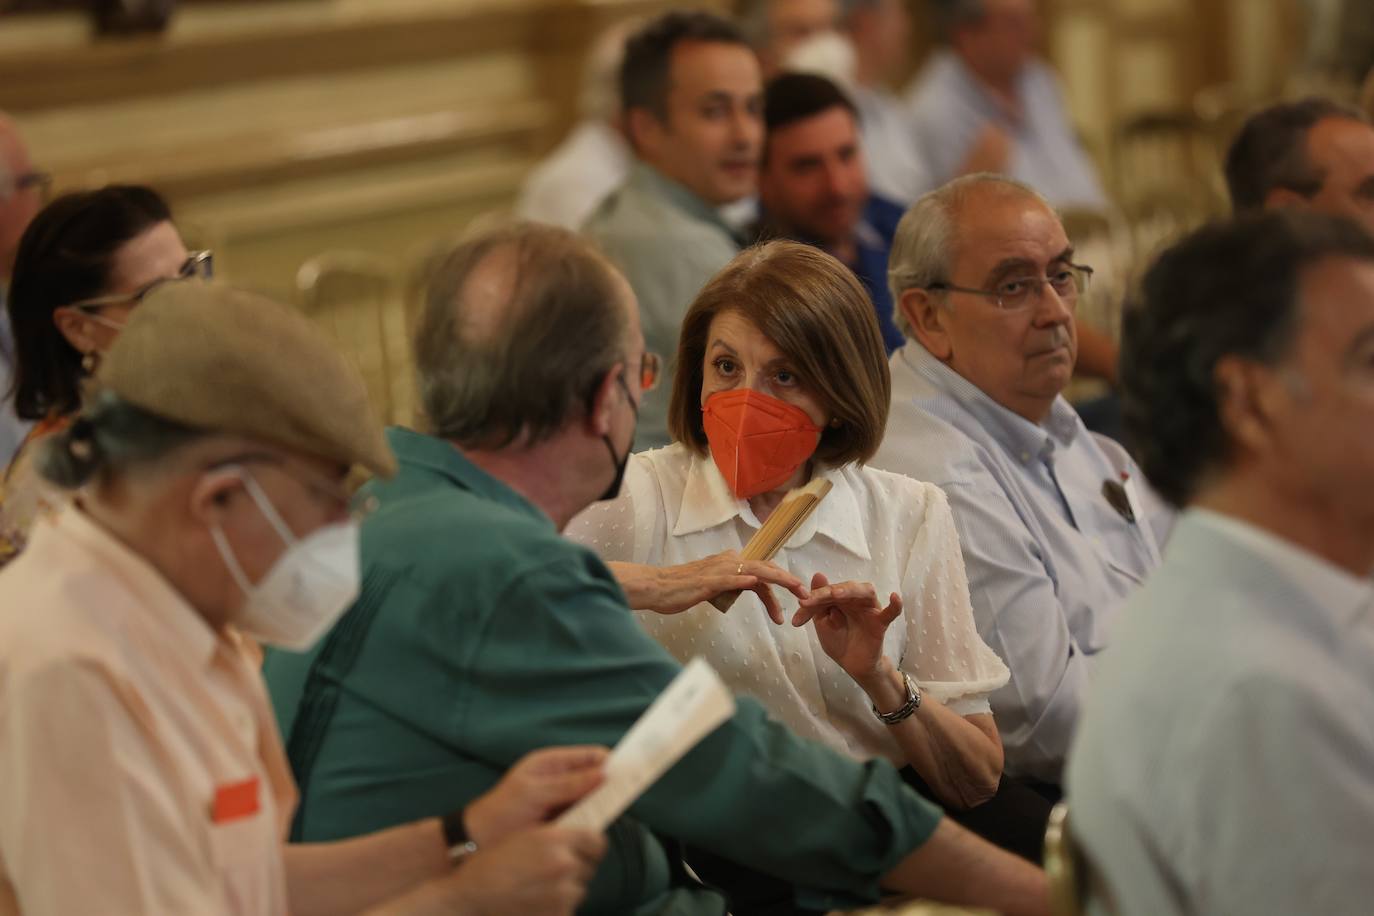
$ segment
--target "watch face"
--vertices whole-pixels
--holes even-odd
[[[449,847],[449,857],[451,865],[456,866],[477,851],[477,844],[469,839]]]

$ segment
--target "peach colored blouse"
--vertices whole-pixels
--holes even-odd
[[[0,573],[0,914],[286,914],[287,904],[282,843],[297,797],[259,672],[238,638],[213,631],[154,568],[71,504],[37,521],[27,549]]]

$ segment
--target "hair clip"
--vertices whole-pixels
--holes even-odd
[[[82,416],[77,418],[68,429],[66,435],[68,452],[74,457],[82,461],[89,461],[95,453],[95,444],[94,440],[95,430],[94,424],[86,417]]]

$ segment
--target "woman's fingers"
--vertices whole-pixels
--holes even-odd
[[[894,592],[889,595],[889,603],[882,615],[882,620],[885,625],[889,624],[901,615],[903,607],[901,598],[898,593]]]
[[[738,563],[737,567],[742,573],[755,576],[760,579],[791,590],[799,588],[806,591],[800,578],[770,562],[757,560],[746,560]]]
[[[766,582],[756,580],[756,584],[751,588],[760,599],[770,619],[776,624],[781,625],[784,619],[783,611],[771,589]]]
[[[837,604],[847,604],[879,608],[876,591],[871,583],[847,582],[816,586],[814,580],[810,597],[801,601],[800,605],[810,607]]]

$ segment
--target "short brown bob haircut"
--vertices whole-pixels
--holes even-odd
[[[704,286],[684,317],[677,353],[668,421],[671,436],[701,456],[709,452],[700,409],[709,328],[716,315],[734,311],[750,321],[786,356],[802,387],[819,400],[833,420],[823,432],[814,458],[831,467],[870,460],[882,441],[889,409],[891,383],[887,358],[871,300],[853,273],[838,260],[815,247],[787,241],[772,241],[744,250]]]

